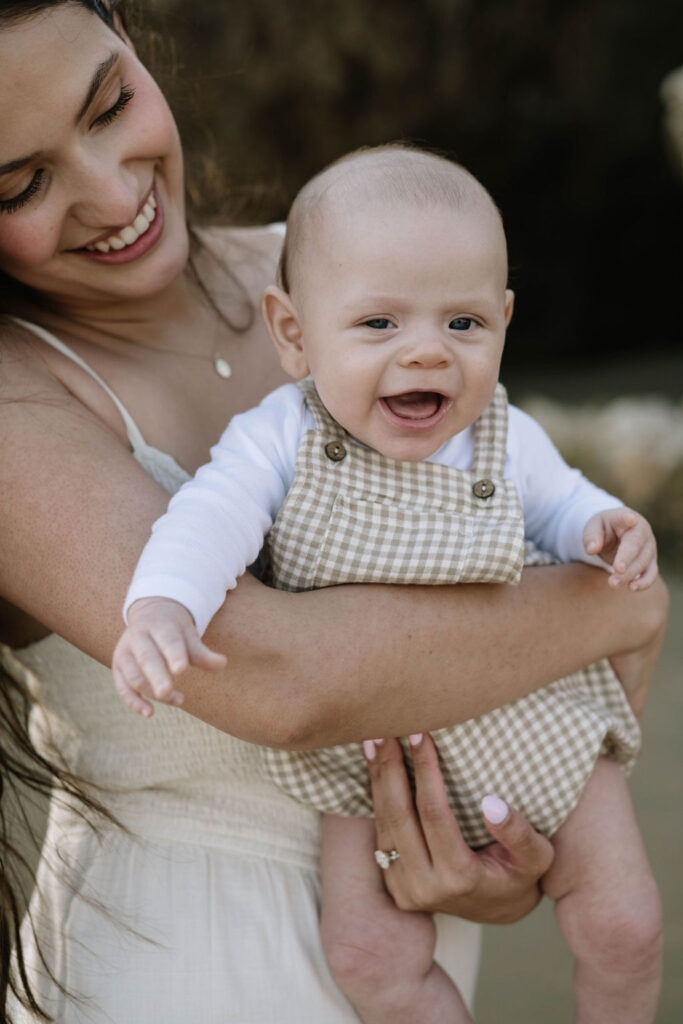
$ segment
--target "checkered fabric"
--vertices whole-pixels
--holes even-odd
[[[310,378],[300,384],[317,426],[302,439],[297,457],[294,482],[267,540],[275,586],[296,592],[342,583],[446,584],[477,581],[518,583],[523,563],[523,518],[514,483],[503,478],[507,432],[507,402],[504,389],[499,385],[493,400],[477,424],[472,471],[464,472],[428,462],[399,462],[354,443],[324,407]]]
[[[299,591],[348,582],[443,584],[462,582],[518,582],[522,564],[550,564],[554,559],[524,543],[522,513],[513,483],[503,479],[507,438],[507,398],[502,385],[476,424],[473,462],[469,472],[427,462],[398,462],[354,443],[323,406],[311,379],[299,383],[317,427],[305,435],[298,452],[294,482],[268,538],[273,583],[281,589]],[[492,841],[481,820],[481,797],[491,792],[514,804],[543,834],[552,835],[575,805],[599,755],[609,755],[628,771],[640,750],[640,730],[617,679],[605,660],[477,719],[433,733],[451,805],[467,842],[474,848]],[[327,813],[367,817],[373,814],[367,769],[359,743],[314,751],[290,752],[263,748],[264,766],[277,785],[290,795]]]

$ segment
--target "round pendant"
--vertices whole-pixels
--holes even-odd
[[[215,357],[214,362],[214,366],[217,373],[221,378],[226,379],[230,378],[232,374],[232,370],[230,364],[223,357]]]

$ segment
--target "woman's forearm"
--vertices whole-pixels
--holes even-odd
[[[190,672],[182,681],[187,710],[222,729],[255,742],[298,748],[323,746],[368,737],[428,731],[483,714],[603,656],[639,649],[661,630],[667,611],[666,589],[661,582],[642,594],[608,588],[604,572],[580,565],[526,569],[519,588],[482,584],[453,587],[409,587],[345,586],[296,595],[270,590],[245,578],[218,614],[206,635],[208,644],[228,655],[229,669],[217,674]]]

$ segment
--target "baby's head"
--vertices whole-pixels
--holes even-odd
[[[506,243],[501,217],[489,194],[469,172],[444,158],[406,146],[393,145],[358,151],[331,165],[305,185],[291,206],[278,286],[267,288],[263,304],[264,316],[286,372],[297,379],[312,373],[321,397],[331,414],[357,439],[392,458],[418,460],[435,452],[446,440],[472,423],[488,404],[497,381],[506,328],[512,312],[513,294],[506,289],[507,269]]]

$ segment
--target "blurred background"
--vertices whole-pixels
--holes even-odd
[[[680,402],[683,379],[681,268],[683,252],[683,77],[670,76],[683,62],[683,5],[677,0],[309,0],[304,4],[288,0],[148,0],[133,7],[148,39],[152,28],[152,61],[171,99],[189,155],[188,185],[196,218],[256,223],[285,218],[290,200],[304,181],[336,157],[359,146],[406,138],[439,150],[465,164],[486,185],[503,212],[509,243],[511,284],[517,299],[501,374],[514,401],[532,410],[560,445],[567,458],[652,519],[666,557],[683,569],[683,407]]]
[[[683,63],[683,6],[679,0],[306,0],[146,0],[140,10],[145,27],[154,29],[153,48],[190,154],[189,187],[198,218],[217,214],[245,223],[283,219],[293,194],[307,178],[346,150],[396,139],[409,139],[442,151],[465,164],[487,186],[503,212],[509,240],[511,283],[518,296],[502,372],[512,397],[541,419],[569,460],[653,519],[675,603],[668,644],[655,680],[646,718],[644,755],[634,775],[633,789],[651,858],[663,892],[667,926],[667,969],[659,1022],[669,1024],[683,1020],[683,935],[679,878],[683,825],[681,813],[680,675],[683,601],[683,356],[681,348],[683,225],[683,78],[666,78]],[[481,1024],[571,1021],[570,964],[546,905],[519,926],[487,930],[478,1008]]]

